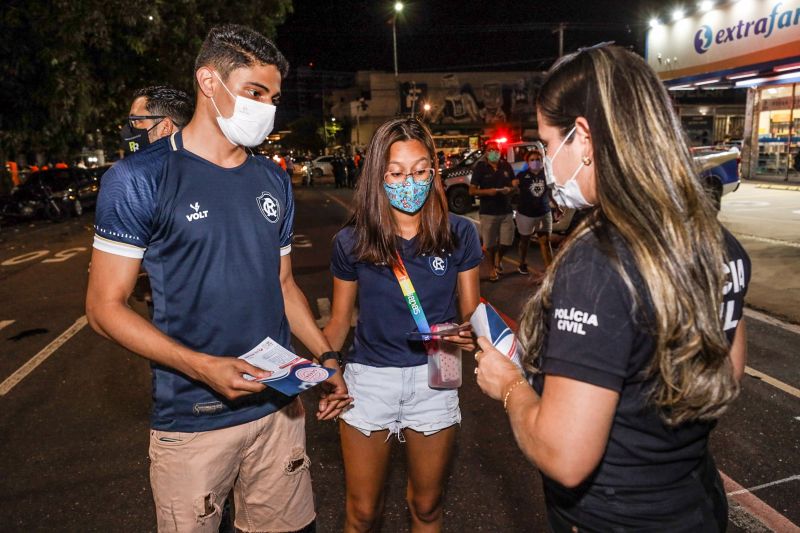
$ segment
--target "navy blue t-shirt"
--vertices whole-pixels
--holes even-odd
[[[281,256],[291,252],[294,206],[289,176],[267,158],[252,155],[236,168],[222,168],[184,149],[180,132],[155,144],[151,149],[128,156],[105,173],[96,211],[94,247],[104,252],[142,259],[152,287],[154,307],[153,324],[165,334],[193,350],[217,356],[236,357],[250,350],[267,336],[290,348],[290,331],[285,314],[279,275]],[[228,427],[255,420],[276,411],[292,400],[270,389],[231,403],[204,384],[196,382],[176,370],[153,364],[153,398],[152,427],[159,430],[196,432]]]
[[[359,315],[352,348],[347,357],[347,361],[378,367],[409,367],[427,364],[427,356],[422,342],[409,342],[406,334],[417,329],[397,279],[389,266],[365,263],[357,260],[353,254],[356,238],[353,227],[346,227],[337,233],[334,240],[331,268],[333,275],[342,280],[358,282]],[[420,300],[429,324],[456,322],[458,316],[456,305],[458,273],[474,268],[481,263],[482,253],[477,230],[469,220],[450,214],[449,219],[450,228],[456,239],[456,246],[452,253],[439,255],[416,255],[416,238],[409,240],[398,238],[400,255]]]
[[[606,449],[599,465],[585,486],[570,491],[545,477],[546,492],[555,491],[563,498],[578,501],[588,493],[607,494],[609,489],[631,488],[656,491],[687,478],[706,456],[708,436],[714,424],[710,422],[688,422],[676,427],[666,426],[649,399],[653,381],[646,375],[656,349],[656,341],[652,333],[654,316],[652,301],[629,248],[612,230],[609,238],[601,240],[593,233],[584,234],[567,253],[558,269],[551,294],[552,307],[547,310],[547,334],[542,356],[538,364],[542,372],[533,376],[534,389],[542,395],[546,374],[563,376],[615,391],[620,395]],[[744,309],[744,298],[750,281],[751,265],[746,252],[731,234],[724,230],[728,256],[720,259],[729,277],[725,287],[722,314],[724,332],[731,343]],[[641,301],[641,306],[636,306],[617,265],[627,273]],[[625,513],[643,512],[630,508]]]

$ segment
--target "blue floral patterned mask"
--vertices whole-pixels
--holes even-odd
[[[384,188],[391,206],[399,210],[410,214],[414,214],[422,208],[429,194],[430,189],[432,182],[432,178],[421,184],[413,180],[409,175],[404,182],[392,185],[384,183]]]

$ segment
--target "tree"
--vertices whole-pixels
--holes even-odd
[[[147,85],[166,84],[192,92],[194,58],[211,26],[223,23],[245,24],[270,37],[293,9],[291,0],[239,0],[234,10],[218,0],[178,0],[174,2],[153,2],[141,5],[119,0],[86,0],[75,2],[64,0],[16,0],[4,3],[0,9],[0,57],[4,58],[0,68],[0,155],[40,152],[64,157],[77,152],[87,141],[87,135],[95,142],[101,137],[112,150],[118,143],[118,131],[136,89]]]
[[[283,145],[294,149],[305,150],[309,150],[313,152],[320,152],[325,146],[324,139],[321,134],[321,126],[315,117],[311,116],[307,116],[297,119],[289,124],[290,133],[285,136],[282,140]]]

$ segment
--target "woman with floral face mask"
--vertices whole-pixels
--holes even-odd
[[[441,529],[443,485],[455,438],[455,425],[460,422],[457,389],[434,389],[428,386],[427,354],[422,342],[409,340],[408,332],[423,331],[431,324],[453,323],[470,316],[479,302],[478,266],[483,256],[476,229],[469,221],[449,214],[436,159],[433,140],[428,129],[416,119],[401,118],[388,121],[378,128],[368,147],[354,197],[354,215],[334,239],[332,265],[334,291],[331,319],[324,331],[334,349],[341,349],[348,334],[356,300],[359,305],[359,317],[344,376],[355,404],[339,417],[347,493],[345,532],[371,531],[379,524],[393,434],[406,446],[409,475],[407,492],[413,531],[437,531]],[[474,349],[469,330],[444,339]]]

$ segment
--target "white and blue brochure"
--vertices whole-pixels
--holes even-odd
[[[286,349],[268,336],[253,349],[239,357],[252,365],[272,373],[269,377],[256,380],[288,396],[294,396],[317,385],[332,376],[336,371],[323,367],[293,353]],[[253,376],[245,374],[245,379],[254,380]]]
[[[517,366],[522,368],[521,362],[522,358],[521,348],[514,333],[492,306],[487,303],[480,303],[471,317],[470,322],[476,337],[484,337],[490,340],[494,347],[508,358]]]

